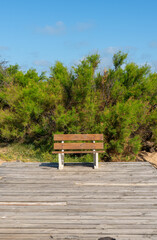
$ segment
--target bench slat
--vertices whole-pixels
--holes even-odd
[[[99,142],[95,143],[54,143],[54,149],[103,149],[104,147],[103,148],[103,144],[102,142]]]
[[[80,141],[82,140],[87,141],[85,140],[89,141],[91,140],[92,141],[103,141],[103,134],[54,134],[54,141],[67,141],[65,140],[74,141],[72,140]]]
[[[65,152],[59,151],[54,151],[51,153],[56,154],[62,153],[67,154],[73,154],[78,153],[76,154],[83,153],[102,153],[106,152],[101,150],[99,151],[95,150],[97,151],[92,152],[94,151],[63,151]]]

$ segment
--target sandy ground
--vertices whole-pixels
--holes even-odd
[[[153,152],[153,153],[143,151],[143,152],[140,153],[137,158],[138,161],[147,161],[151,163],[152,164],[157,168],[157,152]]]

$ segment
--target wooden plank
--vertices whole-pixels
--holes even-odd
[[[119,168],[123,167],[126,171],[127,168],[132,168],[136,169],[138,167],[139,169],[143,168],[148,170],[149,169],[153,169],[155,173],[157,171],[150,163],[146,162],[102,162],[102,166],[108,166],[112,168],[112,169],[116,167]],[[30,168],[33,166],[34,168],[38,169],[38,168],[42,162],[20,162],[14,161],[16,162],[4,162],[0,167],[0,169],[8,168],[12,167],[21,168],[21,167]],[[50,162],[45,162],[43,163],[47,164]]]
[[[100,202],[105,200],[108,199],[110,200],[117,199],[117,201],[120,201],[124,199],[138,200],[138,199],[150,201],[149,200],[157,199],[157,195],[155,192],[154,194],[152,193],[151,195],[146,192],[144,193],[140,193],[136,192],[136,197],[134,192],[129,194],[117,193],[101,193],[93,194],[95,193],[81,194],[78,193],[74,194],[75,193],[71,194],[70,193],[65,195],[63,194],[55,194],[55,195],[49,191],[50,192],[31,192],[28,196],[28,192],[26,191],[27,192],[22,192],[2,193],[1,196],[0,200],[3,201],[50,201],[59,201],[62,199],[64,199],[64,201],[72,200],[76,200],[78,201],[84,199],[82,200],[86,200],[93,199],[93,201],[98,201]]]
[[[66,187],[66,185],[70,185],[68,187],[76,188],[78,186],[118,186],[144,186],[148,187],[157,186],[157,179],[155,178],[148,179],[148,182],[146,179],[144,182],[138,183],[136,182],[141,179],[140,178],[134,179],[124,177],[119,180],[119,183],[116,183],[116,178],[114,177],[109,177],[106,179],[106,183],[102,182],[91,182],[81,183],[81,181],[77,182],[73,182],[69,183],[68,180],[70,179],[68,179],[64,181],[57,180],[59,181],[43,178],[37,178],[38,184],[40,181],[40,184],[51,184],[51,187],[55,187],[55,184],[60,184],[60,187]],[[1,184],[18,184],[18,185],[21,184],[22,185],[19,181],[24,181],[23,185],[27,184],[35,184],[34,182],[34,178],[18,178],[14,179],[12,178],[8,178],[7,181],[5,177],[4,179],[1,180]],[[75,181],[76,181],[76,179],[72,179]],[[86,181],[87,181],[87,179],[83,179]],[[80,178],[79,180],[81,180]],[[96,178],[95,180],[97,180]],[[125,184],[124,182],[125,180]],[[78,185],[76,186],[74,185]],[[110,182],[111,181],[113,182]]]
[[[111,196],[107,198],[94,198],[90,199],[89,197],[87,198],[78,197],[78,196],[74,198],[68,197],[64,197],[64,202],[60,201],[63,199],[60,197],[58,198],[52,195],[53,196],[21,196],[20,194],[17,196],[1,196],[0,200],[0,205],[18,205],[22,206],[23,204],[25,205],[27,204],[28,206],[41,205],[46,205],[44,206],[50,205],[48,206],[55,205],[53,206],[60,205],[64,206],[67,205],[85,205],[89,204],[94,205],[102,205],[111,204],[119,202],[123,204],[125,203],[129,203],[131,204],[133,200],[133,196],[132,198],[127,198],[117,197],[119,196],[112,198],[112,196]],[[156,198],[148,198],[142,197],[144,198],[139,198],[135,196],[134,199],[134,201],[138,204],[143,204],[145,203],[147,205],[149,201],[149,204],[154,204],[157,202]]]
[[[146,178],[151,177],[155,178],[156,177],[153,172],[154,171],[143,171],[138,173],[138,171],[132,171],[128,170],[124,171],[123,170],[115,172],[116,173],[112,174],[113,172],[109,169],[107,168],[102,171],[102,168],[98,170],[96,175],[95,172],[96,171],[87,171],[87,166],[86,169],[86,175],[81,176],[81,175],[82,174],[78,175],[76,170],[79,168],[79,170],[85,168],[78,165],[76,169],[75,165],[74,168],[71,162],[71,166],[73,167],[73,172],[72,170],[70,174],[70,175],[66,172],[68,171],[63,171],[56,174],[55,171],[55,167],[52,166],[48,167],[40,168],[40,166],[38,171],[37,171],[34,169],[33,168],[28,170],[26,169],[15,169],[15,170],[11,168],[7,170],[5,168],[3,172],[1,170],[0,174],[2,177],[6,177],[11,176],[15,178],[21,176],[23,176],[23,178],[31,177],[32,178],[36,178],[38,175],[38,179],[41,175],[41,178],[46,176],[52,179],[56,179],[57,180],[65,178],[73,178],[78,179],[83,177],[83,179],[88,179],[89,176],[91,176],[97,180],[98,178],[100,179],[101,178],[105,180],[105,177],[112,176],[121,179],[122,176],[126,177],[127,176],[133,179],[134,179],[135,176],[136,178],[141,177],[141,181],[142,181]],[[70,166],[67,166],[68,170],[71,170]],[[101,167],[101,162],[100,165]],[[82,172],[81,170],[80,173]]]
[[[53,235],[54,234],[75,234],[79,236],[82,234],[89,234],[87,235],[97,234],[98,236],[101,234],[108,234],[110,235],[115,234],[119,234],[123,235],[128,234],[133,235],[143,234],[147,235],[148,234],[157,235],[157,229],[147,228],[149,229],[141,228],[143,229],[125,228],[125,224],[124,227],[121,229],[117,227],[118,228],[95,228],[87,230],[88,229],[77,229],[77,227],[76,225],[76,229],[69,229],[65,228],[59,229],[55,229],[37,228],[33,228],[29,229],[25,228],[1,228],[0,230],[0,234],[39,234],[39,233],[43,234],[48,233]]]
[[[4,167],[0,169],[0,174],[7,173],[10,171],[14,173],[17,171],[18,174],[22,169],[22,173],[24,171],[25,173],[34,172],[38,173],[38,172],[42,173],[53,172],[51,171],[55,172],[56,170],[55,168],[58,163],[56,162],[46,163],[42,162],[38,165],[40,166],[34,166],[28,167],[24,166],[18,167]],[[103,172],[110,173],[114,171],[114,173],[122,173],[126,174],[129,172],[130,174],[134,174],[134,175],[138,173],[140,174],[151,173],[155,175],[153,169],[143,168],[145,167],[137,168],[126,168],[122,167],[120,168],[115,166],[113,169],[109,166],[108,165],[101,162],[99,163],[101,167],[100,169],[99,167],[99,172]],[[74,158],[73,161],[71,162],[71,166],[75,160]],[[73,168],[73,171],[75,171],[75,168]],[[90,173],[91,174],[92,174],[91,170]],[[83,166],[83,163],[79,163],[82,164]],[[67,169],[70,170],[70,169],[71,168]],[[95,175],[95,170],[94,173]],[[58,160],[57,158],[56,160]],[[77,167],[79,167],[78,165]],[[96,174],[95,176],[97,176]],[[66,160],[66,157],[65,158]],[[87,172],[87,169],[86,170]]]
[[[143,183],[148,183],[152,182],[152,183],[157,181],[157,177],[155,177],[150,174],[146,175],[145,173],[143,176],[140,174],[138,176],[134,174],[133,175],[127,174],[117,173],[115,176],[110,173],[104,172],[104,174],[99,174],[96,176],[87,173],[87,175],[83,176],[77,176],[77,175],[73,173],[70,175],[64,174],[67,172],[63,172],[64,177],[64,179],[62,178],[63,176],[59,175],[55,176],[51,173],[49,171],[49,174],[41,173],[40,174],[34,173],[17,173],[17,177],[16,174],[9,173],[11,174],[4,174],[0,182],[2,183],[10,182],[12,179],[13,181],[20,180],[18,181],[22,180],[23,181],[28,179],[32,180],[34,179],[44,181],[42,180],[52,181],[52,185],[54,183],[63,182],[71,180],[76,181],[88,181],[90,176],[92,177],[92,181],[96,181],[103,182],[107,180],[110,181],[117,181],[117,178],[119,178],[119,181],[134,181],[134,182],[139,180],[142,184]],[[140,181],[142,176],[143,177],[142,181],[141,181]],[[107,174],[106,175],[106,176],[103,175]],[[69,183],[72,184],[72,182]],[[101,181],[100,179],[101,177]]]
[[[96,175],[92,168],[91,167],[91,171],[88,171],[89,169],[88,165],[82,165],[81,167],[81,164],[77,166],[75,165],[73,166],[66,163],[66,170],[55,174],[55,168],[51,167],[43,170],[39,170],[38,172],[34,171],[27,171],[25,168],[22,172],[22,169],[16,173],[10,169],[10,173],[8,172],[0,173],[2,177],[0,181],[1,182],[5,179],[12,178],[15,180],[19,178],[24,178],[22,179],[28,178],[33,179],[51,179],[57,181],[62,181],[70,179],[74,180],[79,181],[82,179],[82,181],[87,180],[87,182],[90,176],[94,181],[100,180],[98,181],[102,181],[102,182],[106,180],[106,178],[114,180],[115,178],[116,182],[118,177],[119,181],[127,179],[133,180],[136,178],[137,180],[141,178],[141,182],[147,182],[147,180],[152,179],[153,181],[153,178],[155,183],[157,179],[157,177],[152,173],[154,172],[143,173],[142,175],[142,172],[138,174],[139,173],[135,172],[133,174],[129,171],[123,172],[125,171],[118,171],[114,174],[112,174],[112,171],[101,171],[97,170],[96,173],[97,173]],[[85,170],[86,168],[86,173],[84,176],[82,173],[82,169]],[[81,174],[77,174],[77,169],[79,169]],[[67,170],[71,170],[69,175],[68,172]]]
[[[114,173],[121,172],[127,173],[128,172],[133,174],[136,173],[141,173],[152,172],[152,174],[157,175],[157,171],[156,170],[151,164],[147,163],[143,164],[143,163],[140,164],[135,162],[134,164],[132,163],[127,163],[119,162],[119,164],[115,163],[105,163],[99,162],[100,168],[96,171],[100,173],[101,172],[105,172],[106,173],[110,172]],[[25,163],[21,162],[19,163],[15,162],[13,163],[5,163],[1,166],[0,167],[0,171],[1,173],[4,169],[5,170],[13,172],[19,171],[24,172],[43,172],[47,173],[48,171],[55,172],[58,165],[57,163],[31,163]],[[87,173],[93,174],[92,173],[91,168],[83,168],[77,165],[77,168],[73,168],[74,164],[72,162],[71,164],[71,169],[70,166],[66,168],[60,173],[63,174],[67,171],[68,173],[70,170],[71,174],[75,172],[77,172],[76,173],[85,171],[87,175]],[[93,173],[95,176],[95,171]]]
[[[68,204],[65,202],[54,202],[50,201],[49,203],[49,201],[43,202],[34,201],[30,202],[28,200],[26,201],[15,201],[17,202],[10,201],[0,202],[0,206],[64,206]]]
[[[107,183],[95,182],[97,183],[93,182],[85,182],[87,183],[83,182],[85,183],[83,183],[79,182],[75,184],[79,185],[90,186],[119,186],[117,187],[122,186],[143,186],[147,187],[148,185],[148,187],[153,186],[157,186],[157,182],[151,183],[139,183],[135,182],[134,184],[134,182],[128,183],[124,182],[126,183]]]
[[[33,219],[48,219],[46,220],[53,219],[65,219],[63,220],[67,221],[70,219],[87,219],[85,220],[92,219],[99,219],[100,222],[103,219],[122,219],[125,223],[126,219],[143,219],[143,215],[145,220],[146,219],[151,219],[152,221],[157,218],[157,214],[153,212],[150,212],[150,209],[141,209],[143,210],[137,209],[133,209],[133,211],[130,209],[119,209],[119,211],[114,209],[109,209],[108,211],[102,212],[90,212],[92,213],[86,212],[79,212],[75,211],[71,212],[64,211],[60,212],[50,211],[30,211],[24,212],[20,211],[18,212],[16,208],[16,213],[15,215],[15,211],[10,211],[0,212],[1,219],[26,219],[24,220]]]
[[[82,153],[86,154],[91,153],[89,154],[93,153],[91,154],[96,153],[103,153],[106,151],[99,151],[95,150],[97,151],[92,152],[94,151],[65,151],[64,150],[64,154],[73,154],[77,153],[78,154]],[[59,151],[52,151],[53,154],[63,153],[63,152]]]
[[[86,176],[77,175],[77,173],[73,172],[72,171],[70,176],[66,171],[64,171],[62,176],[61,174],[54,175],[54,173],[49,171],[48,170],[49,174],[44,174],[47,172],[40,172],[40,174],[35,172],[25,172],[25,174],[23,174],[23,172],[16,173],[18,174],[12,173],[7,173],[1,174],[1,178],[0,182],[10,182],[11,180],[15,181],[17,180],[34,179],[41,180],[41,181],[45,179],[46,180],[62,181],[71,179],[80,181],[82,178],[82,181],[88,181],[90,176],[91,176],[93,180],[89,182],[94,182],[97,183],[97,181],[104,183],[104,180],[110,181],[111,180],[117,182],[117,178],[119,178],[119,182],[124,181],[124,180],[129,181],[129,180],[134,182],[139,180],[140,182],[138,183],[156,183],[157,181],[157,176],[152,175],[151,173],[149,174],[146,173],[142,175],[142,174],[136,175],[138,174],[130,174],[128,171],[127,173],[119,172],[115,173],[114,175],[109,172],[97,172],[97,175],[95,175],[91,172],[88,171]],[[67,167],[67,169],[69,169],[69,165],[71,167],[68,163],[66,163]],[[91,163],[87,163],[89,164],[89,166],[93,164]]]
[[[100,163],[101,168],[95,172],[92,168],[75,165],[67,165],[65,169],[61,173],[56,169],[53,164],[47,163],[6,163],[0,167],[1,176],[0,183],[0,239],[7,240],[45,240],[50,239],[61,240],[65,239],[90,240],[98,240],[99,237],[112,236],[121,240],[141,240],[146,239],[157,240],[157,207],[156,203],[157,195],[157,189],[156,185],[157,179],[157,171],[146,163]]]
[[[109,235],[104,233],[102,234],[96,235],[98,234],[84,234],[74,235],[72,236],[68,234],[54,234],[44,233],[36,234],[29,233],[25,234],[13,234],[15,235],[9,234],[0,234],[0,239],[7,240],[51,240],[49,239],[58,240],[98,240],[98,238],[103,237],[108,237]],[[115,235],[113,234],[109,236],[111,237],[118,240],[149,240],[156,240],[156,235],[153,236],[152,234],[137,234],[139,235],[133,234],[129,235],[123,234],[117,234]],[[14,239],[13,237],[14,235]]]
[[[148,222],[153,223],[155,224],[157,219],[155,215],[153,216],[152,214],[148,216],[147,214],[148,214],[150,210],[138,212],[140,211],[134,210],[133,211],[134,214],[129,214],[129,212],[124,210],[123,214],[119,214],[119,213],[115,211],[113,215],[113,209],[112,212],[109,216],[109,212],[106,212],[106,215],[93,214],[74,214],[76,215],[69,213],[70,214],[64,212],[62,213],[57,213],[57,214],[53,212],[52,213],[48,212],[49,213],[43,212],[25,212],[25,215],[21,212],[17,212],[16,214],[13,212],[5,212],[0,213],[1,221],[2,222],[7,222],[16,220],[22,222],[34,221],[38,222],[39,221],[43,221],[54,222],[56,221],[56,223],[58,222],[85,221],[90,221],[88,222],[97,221],[114,221],[119,220],[119,224],[122,223],[128,223],[129,221],[138,222],[139,225],[143,219],[147,223]],[[147,215],[143,218],[144,214],[146,214]]]
[[[135,162],[131,162],[125,163],[127,162],[123,162],[115,163],[117,162],[112,163],[108,162],[101,162],[101,171],[109,171],[109,170],[113,172],[114,170],[119,171],[132,171],[132,174],[134,171],[141,172],[146,171],[150,171],[150,170],[154,172],[154,174],[157,174],[157,172],[155,168],[149,163],[144,163],[146,164]],[[29,163],[19,162],[10,162],[10,165],[7,161],[0,166],[0,171],[7,170],[7,169],[9,170],[10,168],[15,170],[21,170],[19,169],[28,170],[38,171],[43,168],[43,169],[47,167],[54,167],[52,166],[56,163],[44,162]]]
[[[22,172],[20,171],[16,173],[11,172],[5,173],[1,173],[1,177],[2,177],[0,181],[1,183],[4,179],[6,180],[13,179],[11,180],[22,179],[28,179],[26,178],[33,179],[45,179],[50,180],[50,178],[54,180],[55,181],[62,181],[72,179],[77,180],[81,180],[82,178],[82,181],[86,180],[88,181],[90,176],[92,177],[92,181],[99,180],[99,182],[105,182],[103,181],[107,179],[110,180],[114,180],[114,178],[116,182],[118,177],[120,181],[123,180],[130,180],[134,181],[141,180],[140,182],[156,182],[157,180],[157,176],[153,176],[155,175],[150,172],[151,173],[139,173],[138,176],[136,172],[132,174],[128,172],[118,172],[113,175],[111,172],[101,172],[103,171],[97,172],[97,174],[96,175],[91,172],[87,172],[87,175],[82,176],[75,173],[76,172],[71,172],[70,176],[66,171],[61,174],[62,173],[56,174],[53,173],[55,172],[47,171],[48,172],[44,171],[43,172],[39,171],[38,173],[36,172],[32,172],[26,171]],[[68,164],[67,167],[68,168],[69,168]]]
[[[157,216],[156,205],[155,203],[143,203],[139,204],[133,203],[117,203],[113,202],[115,203],[98,204],[100,205],[93,204],[87,205],[89,204],[80,204],[76,206],[75,204],[71,205],[56,205],[48,206],[50,205],[35,206],[27,206],[27,202],[26,204],[21,206],[19,205],[0,205],[0,211],[3,212],[46,212],[44,211],[49,212],[59,214],[57,213],[62,213],[64,212],[65,214],[72,213],[76,215],[77,214],[84,214],[89,213],[89,215],[93,214],[97,215],[101,215],[105,216],[106,214],[106,209],[110,210],[114,210],[114,213],[112,212],[108,212],[108,215],[113,216],[111,215],[115,215],[116,210],[120,216],[124,214],[124,209],[127,210],[132,211],[133,209],[136,210],[134,214],[132,213],[134,216],[138,210],[143,212],[146,208],[146,210],[150,209],[150,214]]]
[[[137,229],[139,230],[144,228],[147,229],[152,229],[152,230],[156,229],[156,224],[134,224],[136,223],[128,224],[123,222],[122,224],[117,224],[109,223],[111,224],[96,222],[83,224],[81,223],[70,223],[65,222],[61,223],[45,223],[44,226],[45,230],[49,229],[54,230],[59,230],[59,231],[63,229],[69,229],[69,231],[73,230],[74,229],[78,229],[82,230],[87,229],[87,233],[88,232],[92,229],[115,229],[121,229],[125,228],[128,230],[132,229]],[[27,222],[25,223],[20,223],[20,227],[24,229],[29,229],[33,228],[34,229],[38,229],[43,228],[43,226],[42,222],[40,223],[31,223]],[[19,227],[19,223],[15,222],[9,223],[8,224],[4,222],[0,225],[0,229],[9,228],[18,229]]]
[[[65,218],[65,217],[58,219],[40,219],[38,216],[38,219],[33,219],[33,217],[28,220],[29,219],[17,219],[16,217],[16,224],[26,224],[28,223],[33,225],[34,224],[57,224],[68,224],[66,225],[74,224],[78,224],[78,225],[82,224],[93,225],[93,224],[100,225],[100,219],[98,218],[89,218],[83,219]],[[135,224],[140,225],[147,224],[148,226],[150,225],[157,224],[157,219],[144,218],[144,219],[137,217],[135,218],[128,218],[130,219],[125,218],[121,219],[123,218],[118,219],[116,218],[109,218],[101,219],[101,224],[114,225],[121,225],[125,223],[126,224],[133,225]],[[15,217],[14,219],[12,218],[6,219],[4,218],[0,220],[0,227],[9,226],[15,227],[16,226],[12,224],[15,224]]]
[[[104,148],[103,143],[99,142],[95,143],[54,143],[54,149],[102,149]]]
[[[79,141],[83,141],[81,140],[85,141],[87,140],[88,141],[103,141],[103,134],[54,134],[54,141],[76,141],[74,140]]]
[[[148,185],[146,186],[138,184],[134,185],[131,183],[127,185],[126,185],[122,183],[117,184],[107,183],[103,185],[103,186],[99,184],[95,186],[93,185],[95,184],[84,185],[80,184],[75,187],[73,185],[67,186],[67,184],[65,184],[61,186],[59,185],[55,186],[49,183],[42,183],[34,182],[32,183],[26,183],[20,184],[22,183],[11,184],[13,183],[8,184],[6,183],[0,184],[0,191],[3,192],[23,190],[23,191],[31,189],[33,190],[34,189],[35,191],[39,189],[39,190],[42,189],[41,193],[42,192],[47,189],[51,190],[51,192],[61,192],[61,189],[64,193],[67,192],[75,192],[80,191],[80,193],[83,192],[95,192],[93,191],[100,192],[113,192],[111,191],[120,192],[131,192],[129,191],[138,192],[146,192],[150,193],[153,192],[157,192],[157,187],[155,186],[150,186]]]

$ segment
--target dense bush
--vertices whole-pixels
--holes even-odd
[[[20,71],[18,65],[12,66],[7,66],[3,61],[0,65],[0,142],[7,142],[30,143],[44,151],[50,151],[53,147],[53,133],[104,133],[104,147],[106,152],[104,156],[111,159],[114,155],[118,158],[128,159],[134,157],[140,150],[144,142],[148,140],[157,142],[157,130],[156,126],[157,114],[157,73],[152,73],[150,67],[146,65],[140,67],[134,63],[125,63],[128,54],[119,52],[113,56],[114,68],[104,72],[104,74],[97,73],[96,69],[100,61],[100,56],[97,54],[89,56],[81,61],[77,66],[72,67],[70,71],[60,62],[56,62],[54,66],[50,68],[50,75],[48,78],[43,72],[40,76],[33,68],[29,70],[25,73]]]

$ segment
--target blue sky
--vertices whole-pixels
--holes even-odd
[[[157,1],[155,0],[97,0],[57,0],[0,0],[0,54],[1,60],[5,59],[11,64],[19,64],[22,70],[26,71],[30,68],[36,68],[39,72],[48,70],[50,66],[54,65],[56,60],[60,61],[70,68],[70,66],[78,63],[78,61],[89,54],[98,52],[101,56],[100,70],[105,67],[107,68],[112,66],[112,56],[116,51],[121,50],[129,54],[128,61],[133,61],[139,64],[147,63],[151,65],[153,70],[157,71]]]

